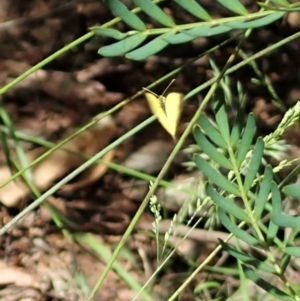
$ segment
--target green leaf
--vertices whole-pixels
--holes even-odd
[[[124,55],[124,54],[140,45],[147,37],[147,33],[145,32],[143,33],[138,33],[125,39],[107,46],[102,47],[98,50],[98,54],[99,54],[106,57],[110,57]]]
[[[270,0],[270,2],[272,2],[276,4],[283,5],[281,6],[289,5],[289,2],[286,0]]]
[[[281,201],[282,203],[280,192],[278,188],[276,183],[274,182],[271,183],[272,201],[272,210],[271,214],[281,214],[282,210]]]
[[[272,209],[271,220],[272,220],[274,224],[279,225],[277,226],[285,228],[289,227],[295,229],[299,229],[300,227],[300,216],[295,217],[284,213],[280,213],[282,212],[281,203],[281,199],[280,192],[276,184],[272,182]]]
[[[114,15],[119,17],[127,24],[132,28],[137,29],[135,30],[143,31],[147,30],[147,28],[145,24],[120,1],[118,0],[108,0],[110,1],[106,1],[107,5]]]
[[[172,19],[159,7],[150,0],[133,0],[134,3],[141,8],[144,12],[145,13],[158,22],[167,27],[175,27],[176,25]]]
[[[230,161],[213,146],[206,138],[198,126],[196,126],[194,132],[194,137],[197,143],[204,152],[209,155],[210,158],[221,166],[222,166],[230,170],[234,168],[233,167]]]
[[[261,27],[272,23],[277,20],[281,18],[285,15],[285,12],[274,12],[274,13],[251,21],[245,22],[245,20],[241,20],[233,21],[223,24],[231,28],[236,29],[244,29]]]
[[[293,246],[289,246],[290,247],[286,247],[284,250],[285,253],[295,257],[298,258],[300,257],[300,247]]]
[[[270,165],[266,166],[264,174],[263,179],[260,185],[260,189],[257,197],[255,200],[254,211],[254,215],[257,220],[260,219],[268,199],[269,194],[270,194],[273,177],[273,173],[272,168]]]
[[[183,32],[181,33],[180,33],[164,37],[163,39],[169,43],[170,44],[179,44],[191,41],[195,39],[195,37],[188,35]]]
[[[281,269],[284,274],[285,272],[285,271],[289,264],[291,260],[291,256],[287,254],[284,254],[281,259],[280,262]]]
[[[218,216],[223,226],[231,233],[236,237],[243,241],[249,245],[255,247],[253,246],[259,247],[260,245],[259,241],[256,238],[249,234],[245,231],[239,228],[236,224],[231,221],[225,212],[222,208],[218,208]]]
[[[300,229],[300,216],[294,217],[284,213],[282,213],[281,200],[280,192],[276,184],[273,181],[272,186],[272,208],[271,219],[274,223],[280,227],[286,228],[289,227],[295,229]]]
[[[299,198],[300,196],[300,184],[298,183],[295,183],[287,185],[282,188],[282,192],[286,194],[284,195],[290,196],[288,197]]]
[[[95,33],[96,36],[103,36],[110,37],[117,40],[121,40],[127,37],[127,34],[125,33],[123,33],[115,29],[102,27],[90,27],[91,31]]]
[[[222,137],[219,132],[211,122],[205,115],[201,114],[199,118],[199,123],[201,127],[203,130],[215,144],[224,149],[227,149],[228,147],[228,146],[225,141]]]
[[[276,214],[272,215],[272,220],[274,223],[280,227],[286,228],[289,227],[295,229],[300,229],[300,218],[299,216],[295,217],[293,217],[287,214],[283,213],[281,214]]]
[[[244,187],[247,192],[251,187],[256,176],[259,168],[260,167],[264,149],[264,143],[263,138],[259,137],[254,147],[252,157],[250,162],[248,168],[244,183]]]
[[[259,275],[251,269],[243,265],[242,264],[243,270],[244,272],[248,279],[249,279],[257,285],[263,289],[269,294],[275,297],[277,299],[275,300],[290,301],[294,301],[295,299],[291,297],[284,292],[280,290],[276,287],[270,284],[270,282],[268,282],[261,278],[261,276]]]
[[[279,229],[278,225],[277,225],[271,220],[270,219],[268,228],[267,233],[267,238],[268,244],[272,244],[274,241],[274,240],[277,236],[278,231]]]
[[[232,127],[230,139],[232,147],[235,147],[241,135],[242,130],[244,126],[244,120],[245,114],[244,110],[243,110],[239,108],[235,120],[234,124]]]
[[[275,269],[271,266],[270,265],[255,258],[243,252],[236,249],[232,246],[222,241],[221,240],[221,244],[224,250],[225,250],[232,256],[239,260],[244,264],[251,265],[259,269],[268,273],[277,274]]]
[[[202,20],[206,21],[210,21],[212,19],[210,16],[202,6],[194,0],[188,0],[190,1],[184,0],[172,0],[182,7],[191,14]]]
[[[247,9],[243,6],[239,0],[217,0],[217,1],[229,10],[236,13],[236,14],[243,15],[248,15],[248,13]]]
[[[219,130],[222,137],[229,146],[230,144],[230,134],[228,121],[226,109],[224,104],[220,104],[216,114],[216,122],[218,126],[218,130]]]
[[[206,186],[207,193],[216,204],[226,212],[227,212],[236,217],[237,219],[250,223],[250,220],[248,216],[243,209],[238,206],[232,201],[223,197],[209,184]]]
[[[254,135],[256,131],[255,118],[253,114],[251,113],[248,117],[244,132],[243,133],[241,142],[238,150],[237,157],[237,166],[240,167],[246,156],[249,150],[253,140]]]
[[[129,52],[126,56],[126,58],[133,60],[140,61],[138,60],[143,60],[165,48],[168,44],[169,43],[164,40],[164,35],[162,35],[154,39],[145,45],[133,51]],[[170,33],[166,34],[167,35]]]
[[[258,2],[259,6],[260,4],[261,8],[263,8],[267,10],[279,11],[290,12],[295,12],[300,10],[299,3],[295,3],[292,5],[285,6],[281,7],[270,5],[264,4],[266,3]]]
[[[232,30],[232,29],[224,25],[220,25],[214,26],[207,24],[203,25],[201,25],[198,27],[184,31],[186,34],[191,35],[195,37],[207,37],[211,36],[216,35],[227,32]]]
[[[226,191],[227,191],[237,196],[240,196],[240,192],[236,185],[233,184],[216,170],[207,163],[206,160],[201,157],[201,156],[198,155],[194,157],[194,161],[196,164],[199,170],[201,170],[205,175],[208,178],[212,181],[218,186]]]

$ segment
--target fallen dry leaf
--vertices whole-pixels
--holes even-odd
[[[13,284],[17,286],[21,286],[25,287],[28,286],[38,288],[40,287],[40,279],[38,275],[34,275],[29,273],[24,269],[17,267],[12,266],[8,266],[4,261],[0,261],[0,271],[1,269],[0,285],[3,286],[9,285]]]
[[[58,179],[62,177],[73,169],[82,164],[85,160],[84,158],[61,149],[55,151],[48,157],[33,168],[33,180],[37,188],[41,190],[45,190],[51,186]],[[105,117],[99,121],[96,125],[65,144],[64,149],[74,152],[90,156],[93,155],[105,147],[116,133],[116,126],[111,117]],[[0,189],[0,199],[3,204],[8,207],[12,207],[17,205],[21,199],[27,197],[30,191],[28,187],[20,181],[17,180],[9,183]],[[6,167],[2,167],[0,170],[0,179],[1,183],[7,180],[11,177],[10,170]],[[28,153],[27,157],[28,162],[32,162],[37,157],[37,153],[40,154],[42,150],[38,149]]]
[[[82,180],[79,180],[74,183],[65,185],[59,190],[65,192],[74,190],[82,188],[91,185],[103,175],[105,174],[108,168],[107,165],[102,164],[98,164],[93,166],[81,175]],[[113,158],[116,150],[112,150],[105,154],[102,160],[104,162],[110,162]]]

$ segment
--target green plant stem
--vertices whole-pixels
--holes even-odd
[[[76,40],[64,47],[54,53],[31,68],[26,71],[21,75],[0,89],[0,95],[4,94],[10,89],[16,85],[30,75],[36,71],[40,69],[61,55],[66,52],[77,46],[87,40],[94,36],[94,32],[90,32]]]
[[[150,197],[154,194],[155,190],[158,186],[159,181],[161,180],[168,169],[180,148],[183,142],[186,138],[190,132],[194,124],[197,120],[204,107],[209,100],[212,95],[214,90],[216,89],[216,85],[214,84],[208,93],[197,111],[175,147],[173,151],[165,164],[157,178],[152,187],[149,191],[139,209],[136,214],[133,218],[131,223],[122,237],[111,258],[111,260],[106,266],[103,272],[99,278],[89,297],[86,301],[91,301],[99,288],[100,288],[110,269],[114,261],[117,257],[122,248],[148,204]],[[280,41],[248,58],[248,60],[243,61],[225,71],[224,74],[228,74],[233,72],[257,58],[283,45],[300,36],[300,32],[299,32],[285,39]],[[184,97],[186,99],[194,95],[200,91],[203,85],[197,89],[195,89]],[[222,248],[218,246],[212,254],[216,254]],[[214,78],[210,80],[210,84],[217,81],[219,79],[214,77]],[[168,300],[174,300],[178,294],[175,292],[173,296]],[[189,279],[193,278],[191,276],[196,274],[193,273],[189,278]],[[189,281],[185,281],[188,283]]]
[[[96,293],[101,286],[108,273],[122,248],[143,213],[147,207],[150,199],[154,193],[160,182],[169,168],[183,144],[185,140],[191,132],[194,125],[197,121],[201,113],[206,105],[212,97],[216,90],[219,84],[219,81],[224,74],[227,69],[229,64],[233,62],[233,56],[230,57],[223,70],[217,78],[202,102],[182,135],[156,179],[149,190],[137,212],[133,218],[130,224],[123,235],[112,256],[110,262],[106,266],[104,270],[99,278],[87,300],[88,301],[92,301]]]
[[[141,130],[144,127],[148,125],[153,121],[154,117],[150,117],[128,132],[112,143],[107,147],[98,153],[79,167],[69,174],[67,176],[57,183],[32,203],[0,229],[0,236],[4,234],[7,230],[15,224],[28,213],[35,208],[41,204],[46,198],[50,196],[54,193],[63,185],[67,183],[78,175],[87,168],[96,162],[109,151],[113,149],[122,142]]]

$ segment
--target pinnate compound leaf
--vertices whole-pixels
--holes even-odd
[[[243,270],[248,279],[249,279],[257,285],[276,298],[276,300],[290,301],[294,301],[295,299],[291,297],[287,294],[276,287],[270,284],[270,282],[268,282],[261,278],[261,276],[259,275],[251,269],[243,265],[242,266]]]
[[[125,33],[123,33],[117,30],[112,28],[98,27],[94,27],[90,28],[92,32],[94,32],[96,36],[103,36],[110,37],[117,40],[121,40],[127,37],[127,34]]]
[[[230,161],[222,154],[207,140],[205,136],[201,131],[199,127],[200,126],[196,126],[194,132],[194,137],[197,143],[203,151],[204,152],[209,155],[210,158],[221,166],[222,166],[230,170],[234,168],[233,167]]]
[[[251,113],[248,117],[246,125],[244,131],[242,135],[242,139],[238,150],[237,157],[237,166],[240,167],[245,158],[247,154],[250,149],[256,129],[255,118],[253,114]]]
[[[191,14],[202,20],[206,21],[210,21],[212,18],[202,6],[194,0],[188,0],[190,1],[182,0],[172,0],[182,7]]]
[[[282,188],[283,193],[288,196],[294,198],[300,198],[300,184],[296,183],[291,184],[287,185]]]
[[[248,244],[248,245],[253,246],[259,247],[260,245],[259,241],[254,237],[238,227],[235,223],[233,223],[222,208],[218,208],[218,216],[223,226],[231,233],[236,237]]]
[[[250,220],[248,216],[244,211],[243,209],[238,206],[232,201],[223,197],[209,184],[206,186],[207,193],[211,198],[224,212],[228,212],[229,213],[238,219],[245,222],[250,223]]]
[[[264,149],[264,141],[261,137],[259,138],[258,138],[253,150],[252,157],[250,161],[245,179],[244,184],[245,190],[248,191],[251,187],[256,176],[259,168],[260,167]]]
[[[239,0],[217,0],[217,1],[229,10],[239,15],[247,15],[248,13],[247,9],[243,6]]]
[[[164,35],[161,35],[148,43],[139,48],[128,53],[127,52],[126,58],[137,61],[146,59],[148,57],[156,53],[165,48],[168,44],[169,43],[164,40]],[[166,36],[170,35],[169,34],[168,32],[165,36]]]
[[[145,31],[147,28],[145,24],[119,0],[108,0],[106,2],[109,8],[116,17],[117,15],[121,19],[132,28],[133,28],[139,31]]]
[[[135,48],[145,41],[147,37],[147,33],[145,32],[143,33],[138,33],[124,39],[120,41],[107,46],[102,47],[98,50],[98,54],[99,54],[106,57],[110,57],[123,55],[127,53],[129,51]]]
[[[260,185],[260,189],[257,197],[255,201],[254,214],[254,215],[256,219],[260,219],[268,199],[269,194],[270,194],[273,177],[273,173],[272,168],[270,165],[266,166],[264,174],[263,179]]]
[[[224,149],[227,149],[228,147],[228,146],[225,141],[222,137],[220,133],[206,116],[202,114],[201,116],[200,114],[199,123],[200,125],[203,130],[215,144]]]
[[[176,25],[174,22],[163,10],[150,0],[133,0],[134,3],[141,8],[144,12],[145,13],[158,22],[163,25],[167,27],[175,27]]]
[[[276,270],[271,266],[270,265],[255,258],[249,255],[248,254],[236,249],[232,246],[222,241],[221,242],[222,248],[225,250],[232,256],[239,260],[244,264],[251,265],[259,269],[268,273],[276,274]]]
[[[244,29],[255,28],[265,26],[274,22],[281,18],[285,15],[285,12],[275,12],[271,14],[257,19],[256,20],[248,21],[242,20],[232,21],[225,24],[227,26],[233,29]]]
[[[208,164],[205,159],[198,155],[194,156],[194,161],[198,169],[209,179],[213,182],[219,187],[237,196],[240,196],[240,192],[237,186],[235,185],[226,178],[215,169]]]

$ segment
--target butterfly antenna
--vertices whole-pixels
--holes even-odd
[[[175,80],[174,78],[168,85],[165,89],[161,95],[164,96],[164,95],[169,88],[173,83]]]
[[[152,91],[147,88],[143,87],[142,88],[142,89],[148,92],[157,97],[159,97],[159,95],[158,95]]]

